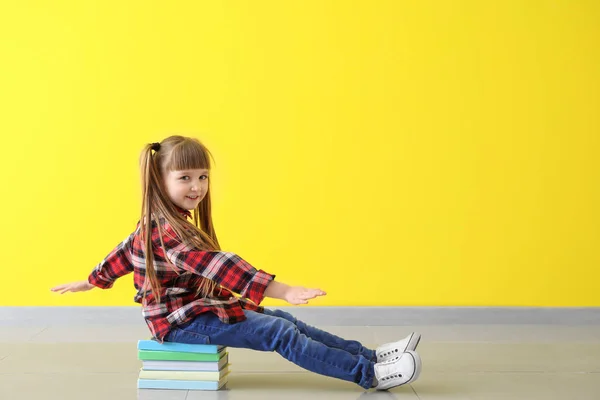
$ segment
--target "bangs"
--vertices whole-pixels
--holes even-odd
[[[165,167],[167,171],[174,171],[196,169],[205,169],[210,170],[210,155],[207,149],[203,145],[196,141],[188,139],[175,145],[170,154],[169,160],[167,160]]]

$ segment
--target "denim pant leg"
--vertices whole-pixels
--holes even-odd
[[[320,374],[356,383],[366,389],[371,388],[374,376],[374,362],[361,355],[356,355],[344,350],[330,347],[303,334],[295,324],[287,319],[248,310],[244,310],[246,320],[233,324],[226,324],[219,320],[215,314],[209,312],[201,314],[189,323],[172,329],[165,339],[170,342],[175,342],[195,344],[206,344],[210,343],[224,346],[246,348],[261,351],[275,351],[288,360],[307,370]]]
[[[312,339],[320,342],[330,347],[345,350],[355,355],[361,355],[370,360],[376,362],[376,351],[365,347],[360,342],[352,340],[347,340],[327,332],[308,325],[302,321],[298,320],[291,314],[278,309],[272,310],[264,308],[265,313],[276,317],[280,317],[290,321],[296,325],[300,331],[302,333]]]

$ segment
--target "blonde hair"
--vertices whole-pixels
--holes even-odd
[[[210,180],[207,193],[194,211],[192,224],[178,210],[176,206],[169,198],[162,176],[170,171],[194,169],[205,169],[210,170],[210,160],[212,156],[206,147],[197,139],[175,135],[167,138],[158,144],[147,144],[142,151],[140,158],[142,193],[142,205],[140,223],[141,240],[144,244],[146,267],[146,279],[144,283],[143,295],[144,301],[149,287],[157,303],[160,303],[160,285],[154,265],[154,255],[152,247],[152,220],[157,224],[162,249],[166,251],[164,245],[161,223],[165,221],[170,225],[181,242],[198,250],[205,251],[220,250],[211,215]],[[212,293],[217,285],[214,281],[203,278],[195,294],[205,297]]]

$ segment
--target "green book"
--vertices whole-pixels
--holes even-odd
[[[179,361],[195,361],[218,362],[227,352],[223,348],[219,353],[215,354],[197,353],[191,353],[167,351],[138,350],[138,360],[156,360]]]

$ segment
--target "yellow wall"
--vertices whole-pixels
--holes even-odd
[[[49,291],[54,284],[86,278],[91,269],[134,228],[139,212],[137,157],[143,144],[175,132],[199,136],[210,147],[217,161],[214,177],[214,216],[223,246],[288,283],[322,287],[330,293],[312,305],[487,305],[600,306],[598,245],[600,237],[599,33],[600,3],[595,1],[303,1],[177,2],[121,1],[90,2],[74,1],[4,1],[0,7],[0,168],[3,182],[0,305],[132,305],[133,292],[130,276],[110,290],[60,296]]]

